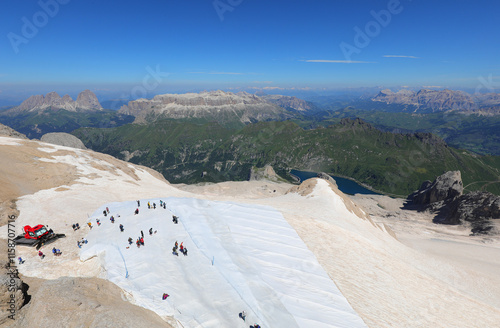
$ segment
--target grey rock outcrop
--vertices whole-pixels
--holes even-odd
[[[421,188],[407,197],[409,202],[405,205],[408,209],[427,210],[435,214],[433,221],[434,223],[455,225],[465,225],[470,227],[472,234],[499,234],[500,230],[491,220],[500,219],[500,197],[488,192],[478,191],[463,194],[463,186],[460,171],[450,171],[438,177],[434,182],[427,181],[423,182]]]
[[[25,299],[23,291],[23,283],[17,274],[18,273],[12,274],[13,271],[7,267],[8,262],[4,261],[0,261],[0,325],[4,324],[5,322],[10,321],[9,315],[16,314],[23,305]]]
[[[262,168],[252,167],[251,171],[250,172],[249,181],[255,181],[268,180],[276,182],[282,181],[283,183],[285,180],[278,175],[276,173],[271,165],[267,165]]]
[[[470,223],[471,227],[471,232],[474,234],[500,233],[491,220],[500,219],[500,197],[488,192],[476,191],[461,196],[451,203],[446,216],[440,223],[457,225],[460,224]]]
[[[44,142],[53,144],[63,146],[81,149],[87,149],[81,140],[75,136],[72,135],[67,133],[47,133],[41,137],[41,141]]]
[[[334,178],[327,174],[328,173],[321,172],[317,174],[317,177],[328,181],[334,185],[334,186],[338,188],[338,186]]]
[[[436,178],[434,182],[426,181],[422,183],[421,188],[412,194],[407,198],[415,205],[429,205],[438,202],[451,201],[463,194],[463,185],[460,171],[449,171]]]
[[[2,124],[0,124],[0,136],[5,136],[23,139],[28,139],[25,134],[20,133],[9,127]]]

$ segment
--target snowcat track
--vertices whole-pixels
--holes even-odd
[[[49,236],[41,239],[37,241],[36,245],[36,249],[38,250],[43,246],[51,243],[60,238],[66,237],[65,236],[65,234],[53,234]]]

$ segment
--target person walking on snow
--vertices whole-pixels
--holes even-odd
[[[245,311],[241,311],[243,312],[239,313],[239,317],[244,321],[245,321],[246,315]]]
[[[140,207],[140,200],[137,200],[137,206]]]
[[[153,234],[153,230],[151,227],[149,230],[149,234],[152,235]]]
[[[98,219],[96,219],[97,225],[100,226],[100,220]]]
[[[92,229],[92,225],[91,222],[89,222],[87,223],[90,229]]]
[[[124,228],[122,224],[121,223],[119,227],[121,232],[125,231],[124,230]]]

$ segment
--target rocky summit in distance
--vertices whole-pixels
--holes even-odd
[[[500,114],[500,94],[493,93],[483,94],[477,94],[471,95],[463,91],[449,90],[438,90],[422,89],[417,92],[405,89],[394,92],[388,89],[379,92],[371,101],[405,106],[408,111],[421,112],[437,112],[454,111],[462,113],[476,113],[488,115],[496,115]]]
[[[21,105],[13,107],[1,114],[13,116],[26,113],[41,112],[49,110],[64,110],[72,112],[99,111],[103,109],[94,93],[89,90],[83,90],[78,96],[75,102],[69,95],[65,95],[62,97],[56,92],[51,92],[45,95],[35,95],[30,97],[21,103]]]
[[[428,110],[429,111],[436,112],[450,110],[472,111],[478,108],[478,107],[473,98],[468,94],[462,91],[444,90],[435,90],[423,89],[416,92],[404,89],[397,92],[393,92],[388,89],[386,89],[379,92],[379,94],[372,99],[372,101],[383,102],[388,104],[409,105],[414,107],[416,112]]]
[[[427,181],[423,182],[421,188],[408,196],[408,201],[406,208],[411,209],[424,210],[428,210],[436,215],[433,222],[439,224],[462,225],[470,227],[472,235],[487,234],[500,234],[499,222],[491,221],[496,219],[500,219],[500,197],[488,192],[478,191],[463,194],[463,185],[460,171],[450,171],[436,178],[434,182]]]
[[[135,116],[135,122],[150,122],[159,119],[197,119],[201,121],[219,122],[221,124],[235,123],[246,124],[259,121],[282,120],[291,116],[286,110],[275,104],[271,103],[260,97],[246,92],[241,92],[235,93],[218,90],[209,92],[177,94],[168,94],[158,95],[151,99],[140,99],[132,101],[120,108],[118,112],[124,114]]]

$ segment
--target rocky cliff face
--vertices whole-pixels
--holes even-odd
[[[415,92],[408,90],[401,90],[395,93],[387,89],[381,91],[376,97],[372,98],[372,101],[383,102],[389,104],[408,105],[413,106],[417,109],[414,111],[420,111],[429,110],[433,112],[452,110],[465,111],[472,111],[477,110],[479,106],[470,95],[462,91],[444,90],[433,90],[423,89],[417,92]]]
[[[68,94],[61,98],[56,92],[51,92],[44,96],[42,95],[34,95],[22,102],[20,106],[14,107],[5,112],[4,115],[15,115],[30,112],[39,112],[47,110],[57,110],[61,109],[74,112],[81,111],[99,111],[103,109],[94,93],[89,90],[85,90],[79,94],[75,102]]]
[[[476,191],[464,195],[460,171],[450,171],[438,177],[434,182],[425,181],[419,190],[408,196],[411,205],[420,209],[429,210],[435,214],[434,223],[457,225],[461,224],[470,226],[472,234],[496,234],[500,233],[500,228],[491,220],[500,219],[500,197],[488,192]]]
[[[244,92],[235,93],[220,91],[179,94],[170,94],[158,95],[151,99],[140,99],[130,102],[126,105],[122,106],[118,112],[124,114],[132,115],[136,117],[136,122],[152,121],[161,118],[169,118],[178,119],[193,118],[202,119],[224,123],[231,121],[237,121],[244,124],[258,121],[283,119],[287,117],[286,111],[278,106],[270,103],[258,96],[249,94]]]
[[[461,196],[452,203],[445,218],[441,223],[450,224],[463,224],[470,223],[471,227],[471,232],[474,234],[500,233],[500,231],[491,220],[500,219],[500,197],[487,192],[475,191]]]
[[[452,200],[462,195],[463,191],[463,185],[460,171],[449,171],[438,177],[434,182],[426,181],[421,185],[420,189],[408,197],[415,205],[429,205],[437,202],[448,201]]]

